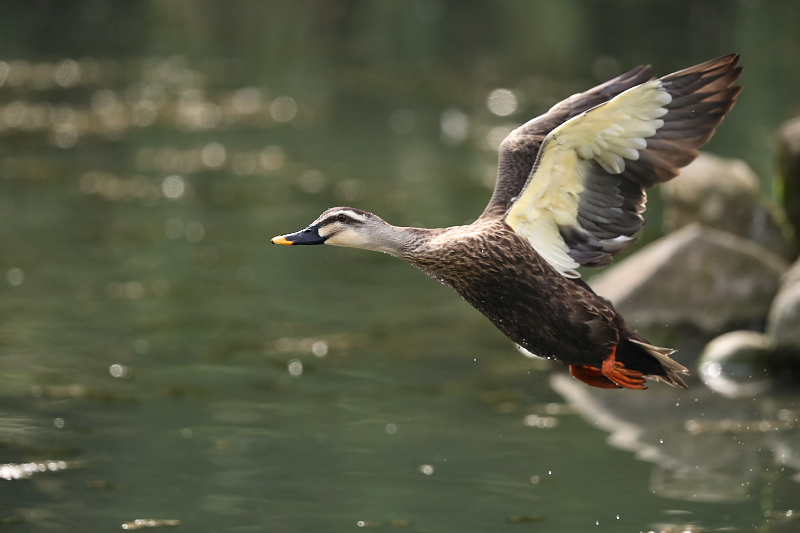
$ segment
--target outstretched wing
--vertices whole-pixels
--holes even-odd
[[[646,199],[645,189],[673,178],[679,170],[697,157],[697,149],[708,141],[733,105],[741,89],[731,86],[741,75],[738,55],[729,55],[633,87],[603,103],[566,121],[547,135],[521,194],[505,215],[505,220],[516,233],[526,238],[542,257],[566,277],[580,277],[574,269],[580,266],[602,266],[612,262],[612,257],[634,241],[632,237],[642,226]]]
[[[624,91],[651,79],[651,69],[649,65],[637,67],[609,81],[584,92],[575,94],[553,106],[548,112],[529,121],[511,132],[499,146],[498,176],[492,197],[485,210],[485,214],[504,215],[514,198],[518,197],[530,175],[541,145],[547,134],[566,121],[613,98]]]

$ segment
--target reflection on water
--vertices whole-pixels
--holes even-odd
[[[70,468],[84,466],[84,463],[79,461],[66,461],[60,460],[58,461],[32,462],[21,464],[6,464],[0,465],[0,478],[7,480],[16,480],[28,478],[35,474],[49,472],[56,472]]]
[[[111,4],[103,1],[64,3],[54,12],[18,4],[0,23],[0,239],[4,246],[0,263],[0,523],[19,531],[176,527],[192,531],[341,531],[361,527],[418,531],[483,531],[534,526],[539,531],[694,531],[792,528],[798,482],[796,393],[723,400],[698,382],[689,393],[654,387],[642,394],[595,392],[556,373],[548,363],[522,357],[482,317],[442,287],[389,257],[352,250],[276,251],[267,238],[299,224],[332,204],[358,204],[401,224],[453,225],[475,218],[488,198],[496,167],[494,149],[510,130],[562,98],[643,61],[653,61],[661,73],[734,50],[743,53],[748,74],[742,100],[713,147],[728,155],[743,154],[758,168],[769,157],[768,134],[784,115],[800,85],[789,53],[767,58],[757,43],[795,43],[794,2],[786,4],[779,20],[747,2],[724,8],[672,2],[669,14],[684,12],[686,21],[669,19],[655,40],[637,33],[642,23],[622,25],[614,2],[468,4],[417,0],[410,2],[240,2],[235,9],[212,2]],[[626,8],[639,21],[661,18],[660,7]],[[719,21],[716,27],[697,26],[699,19]],[[763,77],[764,64],[781,71]]]
[[[777,394],[734,400],[700,387],[676,394],[658,393],[646,396],[634,405],[617,396],[599,395],[584,387],[578,387],[563,375],[556,375],[552,384],[581,414],[610,433],[609,442],[616,447],[635,452],[638,458],[656,465],[650,477],[650,488],[655,494],[680,500],[710,502],[743,502],[758,496],[768,513],[781,512],[792,514],[798,504],[796,484],[800,479],[800,438],[800,413],[797,409],[796,395]]]

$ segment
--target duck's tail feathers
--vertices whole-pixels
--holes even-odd
[[[658,347],[645,342],[632,339],[629,339],[630,342],[636,344],[647,353],[655,358],[664,374],[645,374],[645,377],[657,381],[661,381],[674,387],[688,389],[688,387],[680,375],[689,375],[688,369],[674,360],[670,357],[676,350],[668,348]]]

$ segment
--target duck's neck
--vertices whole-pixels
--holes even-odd
[[[391,226],[382,237],[374,249],[380,251],[387,253],[408,262],[413,262],[413,258],[418,256],[426,250],[432,238],[444,230],[438,229],[433,229]]]
[[[425,242],[420,237],[420,233],[426,231],[421,229],[395,226],[385,223],[371,230],[369,237],[358,243],[352,242],[347,245],[362,249],[386,253],[402,259],[404,259],[407,252],[417,247],[418,242]]]

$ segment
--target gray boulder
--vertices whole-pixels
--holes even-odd
[[[779,291],[772,304],[768,318],[767,327],[767,333],[772,339],[775,346],[787,354],[791,354],[800,359],[800,261],[797,261],[785,275]]]
[[[656,241],[590,280],[590,284],[597,293],[610,299],[631,325],[652,342],[672,347],[699,351],[705,343],[721,333],[735,329],[762,329],[772,301],[780,285],[780,278],[789,266],[784,259],[757,244],[727,232],[693,224]]]
[[[701,355],[699,368],[701,378],[709,388],[729,398],[752,398],[772,389],[776,381],[771,375],[771,371],[776,362],[772,342],[768,335],[754,331],[739,330],[726,333],[709,342]]]
[[[783,124],[779,132],[778,151],[778,163],[780,184],[783,206],[796,233],[800,233],[800,116]]]
[[[728,231],[736,235],[753,240],[768,249],[790,260],[796,256],[795,233],[785,214],[779,206],[760,195],[760,179],[745,162],[737,159],[727,159],[702,152],[695,161],[683,169],[678,177],[664,184],[661,188],[665,201],[664,225],[667,232],[676,230],[696,222],[711,227]]]

